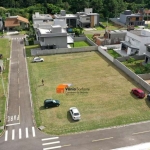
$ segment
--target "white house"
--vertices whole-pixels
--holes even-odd
[[[69,35],[67,33],[65,29],[64,29],[59,25],[51,25],[49,29],[43,29],[39,28],[36,30],[36,34],[37,42],[38,40],[41,47],[41,49],[50,49],[63,48],[67,48],[68,43],[69,44],[73,44],[74,42],[73,38]]]
[[[42,26],[45,26],[53,24],[53,19],[51,15],[47,14],[41,14],[38,12],[34,12],[36,13],[32,15],[33,25],[34,28],[38,28]]]
[[[147,50],[145,49],[147,49],[146,44],[149,43],[150,43],[150,30],[148,29],[140,29],[136,30],[133,30],[127,31],[125,39],[125,41],[121,41],[121,48],[120,48],[122,53],[127,53],[125,54],[129,56],[132,55],[145,55]]]

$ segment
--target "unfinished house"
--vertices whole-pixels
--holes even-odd
[[[84,12],[77,12],[77,22],[78,26],[83,27],[91,27],[92,28],[99,25],[99,14],[97,13],[93,13],[93,9],[91,8],[86,8],[85,7]]]

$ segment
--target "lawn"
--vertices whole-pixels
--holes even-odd
[[[143,60],[135,60],[131,63],[128,63],[128,61],[121,62],[132,71],[135,73],[139,74],[143,74],[150,73],[150,69],[149,71],[150,66],[149,68],[145,68],[144,65],[141,64],[145,61]]]
[[[74,42],[74,47],[81,47],[90,46],[89,43],[88,43],[85,41],[78,41]]]
[[[118,25],[116,25],[110,21],[106,22],[108,21],[104,21],[100,23],[105,27],[107,27],[107,30],[116,30],[124,28]],[[106,28],[104,28],[100,26],[96,27],[97,30],[104,30]]]
[[[0,84],[1,82],[0,87],[0,117],[1,123],[0,121],[0,126],[3,126],[4,124],[5,107],[6,102],[6,98],[8,83],[8,76],[9,64],[9,60],[6,58],[10,58],[10,43],[8,39],[1,38],[0,41],[0,54],[4,55],[3,56],[3,58],[2,58],[5,70],[3,72],[0,76],[0,81],[1,79]],[[2,131],[3,130],[0,130],[0,134]]]
[[[44,132],[55,135],[65,134],[91,130],[100,128],[120,125],[149,120],[150,116],[150,103],[145,99],[138,99],[129,92],[134,87],[141,87],[135,82],[116,67],[109,61],[103,56],[97,52],[87,52],[83,53],[63,54],[57,55],[43,56],[45,61],[41,63],[31,63],[32,57],[27,58],[29,71],[30,83],[31,88],[34,107],[35,116],[37,127],[41,126],[45,126]],[[71,83],[72,87],[79,88],[87,88],[90,90],[86,93],[64,93],[60,94],[56,93],[56,87],[63,83]],[[59,107],[47,109],[44,109],[43,105],[44,99],[51,98],[60,100],[61,104]],[[72,120],[70,115],[68,111],[71,106],[74,106],[78,108],[81,114],[81,120],[76,122]],[[45,85],[43,87],[41,82],[43,78]]]
[[[116,52],[112,49],[108,49],[107,51],[111,56],[115,58],[120,57],[122,56]]]

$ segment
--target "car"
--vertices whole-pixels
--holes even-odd
[[[43,58],[39,57],[34,57],[33,60],[33,62],[43,62],[45,60]]]
[[[130,91],[139,98],[144,98],[145,97],[145,93],[142,89],[136,88],[134,88]]]
[[[148,95],[147,93],[147,98],[150,102],[150,93]]]
[[[70,113],[73,120],[80,120],[81,118],[81,116],[79,110],[75,107],[71,107],[69,110]]]
[[[48,99],[44,100],[44,106],[45,108],[54,107],[58,107],[60,105],[60,101],[58,100],[51,99]]]

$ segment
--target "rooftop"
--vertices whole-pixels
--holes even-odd
[[[73,14],[67,14],[64,16],[63,16],[60,14],[55,14],[54,16],[57,18],[77,18],[77,15]]]
[[[136,30],[132,30],[128,31],[138,36],[149,37],[150,37],[150,30],[148,29],[138,29]]]

